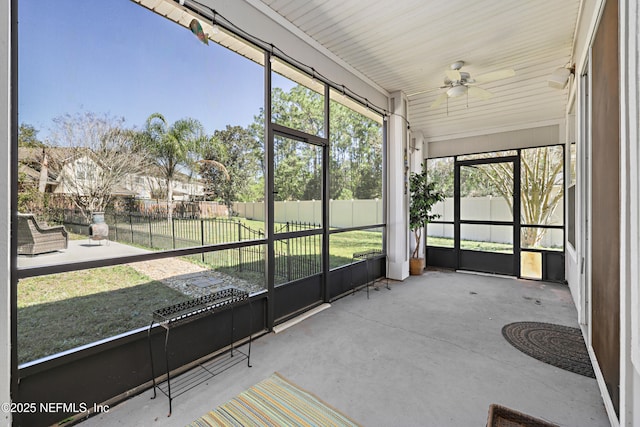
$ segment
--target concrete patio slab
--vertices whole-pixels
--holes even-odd
[[[518,321],[540,321],[578,327],[576,310],[566,285],[438,271],[431,271],[422,276],[391,283],[391,291],[371,293],[369,300],[363,291],[334,301],[329,308],[277,334],[268,334],[254,341],[252,349],[252,368],[238,365],[174,399],[172,416],[167,418],[168,400],[161,395],[153,401],[149,390],[83,422],[82,426],[174,426],[187,424],[277,371],[301,387],[311,392],[365,426],[485,426],[490,404],[495,403],[565,426],[608,426],[609,421],[595,380],[538,361],[512,347],[501,335],[503,325]]]
[[[101,241],[95,241],[87,239],[81,240],[69,240],[67,249],[33,256],[21,255],[18,256],[18,268],[33,267],[94,260],[147,253],[151,251],[120,243],[105,240]]]

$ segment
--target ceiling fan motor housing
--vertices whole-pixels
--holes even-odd
[[[492,93],[475,85],[478,83],[486,83],[515,76],[515,70],[511,69],[506,69],[488,73],[472,78],[469,72],[463,72],[459,70],[465,65],[465,61],[456,61],[450,65],[450,69],[445,71],[444,85],[439,87],[446,90],[438,96],[431,106],[432,110],[449,98],[459,97],[466,94],[479,99],[488,99],[492,97]]]

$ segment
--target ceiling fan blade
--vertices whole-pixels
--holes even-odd
[[[502,79],[509,78],[515,76],[515,70],[511,69],[505,69],[480,75],[474,78],[474,83],[485,83]]]
[[[445,69],[445,74],[450,81],[460,81],[461,79],[461,74],[459,70],[455,70],[447,69],[446,71]]]
[[[436,99],[429,108],[433,109],[437,108],[440,104],[446,100],[448,96],[446,92],[445,92],[440,95]]]
[[[485,100],[491,98],[493,95],[493,93],[481,88],[473,86],[469,86],[468,89],[468,94],[473,97]]]

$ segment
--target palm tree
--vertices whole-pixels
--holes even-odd
[[[181,170],[193,171],[196,166],[201,146],[205,138],[202,125],[198,120],[190,118],[180,119],[169,126],[163,114],[153,113],[148,117],[141,139],[142,147],[158,167],[167,186],[167,199],[168,219],[171,220],[172,216],[173,182],[177,174]]]

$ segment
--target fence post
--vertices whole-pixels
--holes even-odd
[[[244,248],[238,248],[238,271],[242,271],[242,249]],[[238,241],[242,241],[242,235],[241,237],[242,231],[242,224],[240,220],[238,220]]]
[[[291,245],[292,241],[289,239],[286,241],[287,245],[287,253],[286,257],[287,269],[287,281],[291,281]],[[289,223],[287,220],[286,225],[286,232],[290,231]]]
[[[132,221],[132,215],[130,212],[129,217],[130,223],[131,241],[132,245],[134,242],[134,235]]]
[[[175,226],[175,218],[171,217],[172,238],[172,240],[173,249],[176,249],[176,245]]]
[[[204,233],[204,219],[202,218],[200,218],[201,228],[200,226],[201,236],[201,245],[204,246],[204,240],[205,242]],[[201,254],[202,261],[204,264],[205,260],[205,254],[203,251]]]
[[[153,244],[152,235],[153,235],[152,230],[151,220],[151,216],[149,214],[148,218],[149,230],[149,245],[152,249],[153,248]]]

